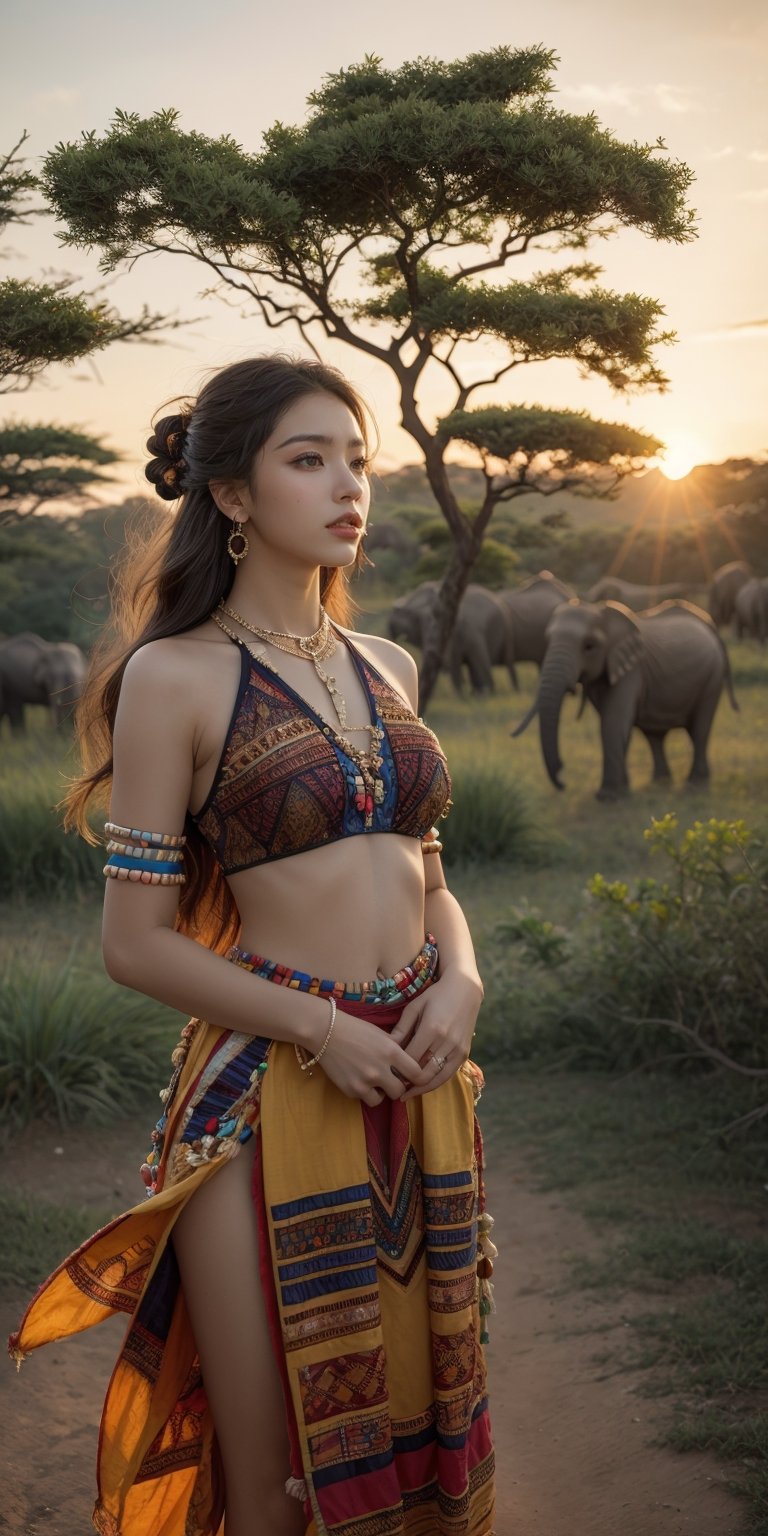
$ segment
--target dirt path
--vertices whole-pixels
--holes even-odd
[[[599,1252],[601,1241],[561,1196],[538,1192],[519,1154],[497,1144],[491,1129],[488,1204],[496,1216],[500,1252],[490,1350],[494,1423],[499,1462],[497,1536],[738,1536],[745,1507],[724,1488],[724,1464],[701,1454],[682,1456],[649,1445],[670,1405],[638,1396],[641,1374],[611,1374],[593,1362],[594,1353],[616,1339],[634,1305],[645,1310],[648,1297],[607,1302],[579,1292],[558,1295],[566,1274],[565,1254]],[[30,1357],[18,1378],[10,1367],[0,1375],[0,1529],[12,1536],[88,1536],[93,1498],[93,1467],[100,1405],[125,1324],[120,1319]],[[51,1132],[3,1157],[3,1182],[51,1200],[89,1199],[102,1210],[112,1201],[116,1213],[132,1202],[137,1188],[136,1166],[144,1152],[145,1128],[134,1123],[110,1131],[107,1157],[94,1155],[92,1134]],[[6,1299],[0,1307],[0,1325],[6,1334],[18,1319],[19,1302]]]

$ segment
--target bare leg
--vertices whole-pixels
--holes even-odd
[[[223,1461],[226,1487],[225,1536],[304,1536],[306,1525],[300,1501],[285,1494],[285,1482],[291,1472],[282,1388],[274,1358],[260,1281],[256,1218],[250,1190],[256,1141],[253,1137],[227,1166],[210,1178],[188,1203],[174,1227],[173,1242]]]

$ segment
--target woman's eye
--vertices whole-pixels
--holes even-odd
[[[291,463],[312,468],[324,466],[322,456],[316,452],[308,452],[298,456]],[[368,457],[362,456],[353,460],[350,466],[353,472],[362,477],[367,473],[369,465]]]

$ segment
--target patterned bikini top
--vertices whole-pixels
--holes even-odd
[[[393,832],[421,839],[447,807],[452,785],[438,739],[395,690],[338,630],[347,645],[367,696],[371,724],[380,728],[379,767],[363,772],[333,728],[284,680],[240,641],[241,673],[234,708],[214,780],[203,807],[191,817],[218,858],[225,875],[365,833]]]

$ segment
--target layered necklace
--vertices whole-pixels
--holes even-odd
[[[233,619],[249,633],[289,654],[311,661],[316,674],[327,690],[342,729],[347,728],[346,701],[337,686],[336,678],[320,664],[335,654],[338,641],[327,614],[323,608],[320,627],[309,636],[299,636],[286,632],[274,631],[253,625],[234,609],[222,601],[211,615],[215,623],[234,640],[240,639],[219,615],[224,614]],[[371,745],[367,752],[362,751],[331,727],[327,727],[333,734],[354,766],[354,772],[347,774],[348,788],[357,810],[364,815],[366,830],[372,826],[374,810],[384,800],[384,784],[379,772],[382,764],[381,749],[384,733],[378,722],[363,726],[371,733]],[[262,654],[261,659],[268,668],[277,673],[277,669]]]

